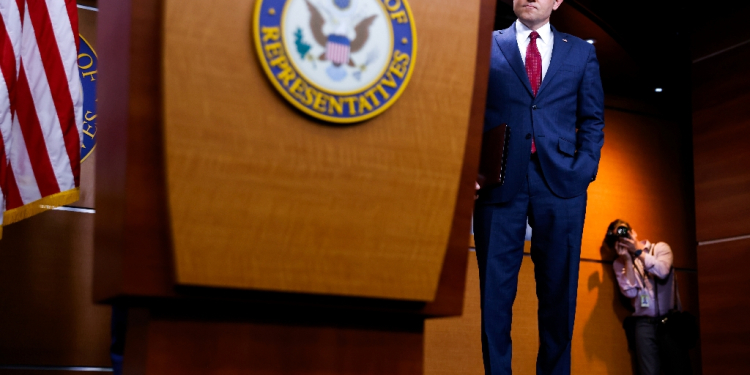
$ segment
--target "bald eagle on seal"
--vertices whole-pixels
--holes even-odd
[[[377,16],[373,15],[365,18],[353,26],[354,38],[350,39],[352,28],[350,18],[338,19],[334,18],[335,31],[327,36],[324,31],[326,20],[319,9],[308,0],[305,0],[311,15],[310,20],[310,28],[316,42],[327,49],[317,58],[322,61],[331,61],[333,65],[337,67],[343,64],[346,64],[351,67],[357,67],[350,55],[361,50],[369,39],[369,29]],[[334,0],[334,5],[340,9],[348,8],[352,0]]]

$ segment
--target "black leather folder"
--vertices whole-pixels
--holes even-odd
[[[504,182],[508,153],[508,144],[510,138],[511,128],[506,124],[502,124],[482,134],[483,135],[478,182],[482,188],[497,185],[502,185]]]

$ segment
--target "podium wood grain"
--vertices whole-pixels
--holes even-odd
[[[178,284],[427,301],[434,300],[449,239],[464,162],[476,72],[477,38],[481,1],[415,0],[409,1],[417,27],[418,49],[412,79],[399,101],[385,113],[369,121],[351,126],[330,126],[309,118],[286,103],[269,83],[258,62],[251,37],[254,0],[189,1],[164,0],[163,79],[165,162],[176,276]]]
[[[228,375],[239,374],[272,375],[423,375],[423,320],[419,319],[394,324],[380,318],[372,318],[369,325],[301,324],[287,320],[289,318],[258,321],[243,321],[184,318],[174,314],[174,310],[148,310],[132,309],[129,315],[129,328],[125,353],[125,374],[193,375],[204,374]]]

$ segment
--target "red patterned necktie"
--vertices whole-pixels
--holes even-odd
[[[535,97],[536,96],[542,81],[542,61],[540,53],[537,47],[536,41],[539,37],[538,32],[532,31],[530,35],[530,42],[527,48],[526,54],[525,67]],[[536,153],[536,146],[533,138],[532,137],[531,154]]]

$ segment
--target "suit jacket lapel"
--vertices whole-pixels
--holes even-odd
[[[515,23],[510,27],[495,34],[495,40],[506,59],[510,64],[512,68],[524,85],[529,93],[533,96],[533,93],[528,76],[525,69],[516,38],[516,34]]]
[[[537,94],[537,97],[542,94],[543,90],[548,86],[548,82],[552,79],[562,64],[571,49],[571,44],[565,40],[563,40],[570,36],[557,31],[554,27],[552,27],[554,42],[550,64]]]

